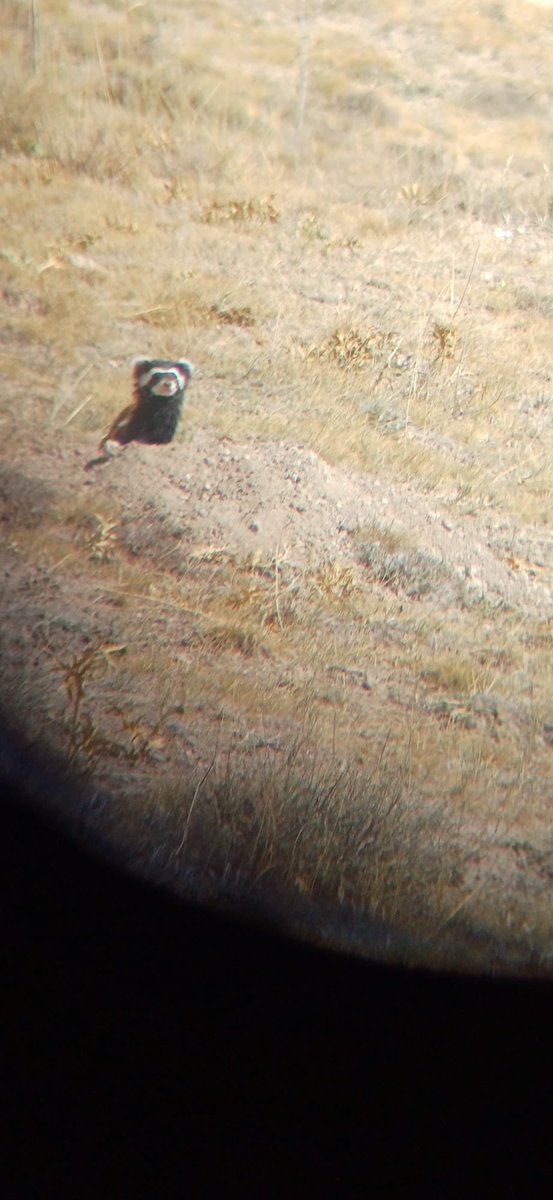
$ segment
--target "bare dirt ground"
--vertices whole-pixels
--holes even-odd
[[[83,788],[77,824],[116,847],[130,865],[187,894],[268,911],[288,928],[365,953],[480,969],[549,972],[552,952],[553,678],[549,664],[553,612],[551,311],[552,201],[548,163],[553,27],[544,13],[539,44],[531,6],[441,8],[398,4],[386,18],[355,4],[288,7],[276,16],[230,3],[189,6],[186,45],[179,5],[97,7],[92,42],[77,5],[44,5],[40,47],[30,40],[27,5],[8,6],[19,57],[3,87],[1,187],[6,211],[0,247],[3,301],[0,495],[3,701],[33,744],[51,747]],[[135,354],[189,356],[197,366],[176,440],[167,447],[130,446],[109,464],[86,471],[102,429],[128,400],[130,357]],[[169,84],[160,64],[177,54],[183,71]],[[240,80],[230,64],[240,45]]]

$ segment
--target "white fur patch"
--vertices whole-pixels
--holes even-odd
[[[183,384],[179,382],[179,375],[175,372],[164,372],[162,376],[149,390],[151,394],[158,396],[172,397],[183,388]]]
[[[166,368],[155,366],[138,377],[138,385],[141,389],[149,386],[151,382],[156,376],[160,377],[151,389],[153,394],[164,395],[173,395],[180,390],[184,390],[188,381],[189,376],[184,369],[179,369],[181,364]],[[170,390],[167,389],[167,383],[171,382],[172,386]]]
[[[100,444],[100,447],[105,456],[110,457],[115,456],[122,452],[122,450],[127,448],[116,441],[111,439],[103,439]]]

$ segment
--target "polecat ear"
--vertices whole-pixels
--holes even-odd
[[[151,370],[153,365],[153,361],[144,357],[137,357],[132,360],[132,388],[135,401],[137,400],[141,390],[149,380]]]
[[[175,366],[181,370],[186,375],[188,380],[190,380],[194,373],[194,369],[193,365],[190,361],[183,358],[183,359],[175,361]]]

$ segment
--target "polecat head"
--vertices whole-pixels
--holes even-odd
[[[170,398],[184,392],[193,374],[192,364],[186,359],[172,361],[164,360],[153,360],[146,358],[136,358],[132,361],[134,390],[136,396],[152,395],[161,398],[165,397]]]

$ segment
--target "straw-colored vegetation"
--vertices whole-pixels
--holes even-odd
[[[553,15],[524,3],[388,4],[292,0],[276,9],[236,0],[147,3],[6,0],[0,7],[0,273],[3,304],[0,492],[5,540],[4,686],[28,731],[52,743],[72,769],[84,769],[119,801],[86,815],[129,849],[138,864],[183,890],[211,897],[247,895],[290,911],[307,900],[355,913],[357,949],[371,948],[364,918],[383,919],[419,941],[403,958],[546,970],[553,954],[551,800],[553,785],[553,674],[550,663],[553,585],[552,178]],[[148,352],[165,357],[188,355],[198,367],[187,405],[181,452],[194,436],[255,445],[297,444],[381,487],[382,513],[347,529],[348,556],[330,554],[298,566],[281,535],[268,553],[203,541],[193,524],[166,536],[155,502],[148,517],[108,482],[85,487],[82,467],[106,424],[128,400],[128,360]],[[489,550],[512,591],[474,573],[470,547]],[[451,530],[465,539],[466,569],[437,542]],[[270,475],[277,499],[284,481],[276,458]],[[337,918],[324,937],[344,941]]]

